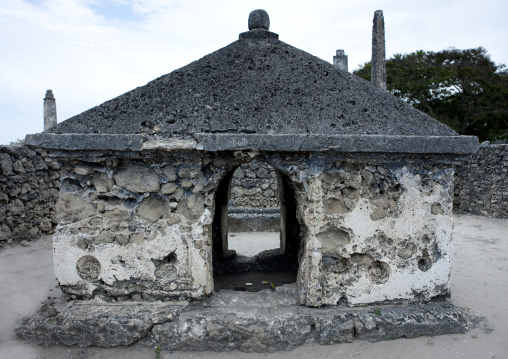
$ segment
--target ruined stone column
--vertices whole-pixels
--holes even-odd
[[[345,51],[341,49],[337,50],[336,51],[336,56],[333,57],[333,62],[334,66],[343,71],[348,71],[348,57],[349,56],[345,55]]]
[[[372,66],[371,71],[371,82],[375,84],[378,87],[385,90],[387,89],[386,77],[385,32],[383,10],[377,10],[374,14],[373,24],[372,45],[372,58],[371,62]]]
[[[45,131],[57,125],[57,121],[56,102],[52,90],[48,89],[45,96],[44,101],[44,131]]]

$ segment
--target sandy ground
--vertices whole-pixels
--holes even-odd
[[[234,250],[239,254],[247,256],[253,256],[264,250],[280,248],[280,232],[243,232],[241,233],[229,233],[228,238],[228,248]]]
[[[214,352],[161,352],[161,358],[310,358],[374,358],[379,359],[426,358],[508,358],[508,221],[468,215],[456,215],[454,232],[455,262],[452,278],[452,299],[460,306],[468,308],[477,315],[486,316],[494,330],[490,333],[477,329],[462,335],[448,335],[372,343],[357,340],[350,344],[339,344],[327,346],[302,346],[291,351],[262,354],[251,354],[239,352],[218,353]],[[61,294],[53,275],[51,237],[46,237],[25,247],[15,245],[0,250],[0,358],[36,358],[40,359],[67,358],[108,358],[112,359],[127,358],[156,358],[154,349],[116,348],[111,349],[66,347],[58,346],[46,348],[28,343],[15,337],[13,331],[15,324],[24,316],[36,311],[41,300]],[[272,237],[279,234],[273,233],[248,234],[247,243],[264,246],[274,242]]]

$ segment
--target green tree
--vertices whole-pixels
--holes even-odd
[[[409,54],[396,54],[387,61],[387,87],[391,93],[457,131],[461,134],[478,136],[481,141],[486,140],[508,139],[508,72],[503,65],[497,65],[492,61],[484,48],[480,47],[475,49],[460,50],[452,48],[436,52],[420,50]],[[370,80],[371,63],[366,63],[353,73],[367,80]]]
[[[18,140],[9,142],[9,145],[23,145],[24,143],[24,139],[16,139]]]

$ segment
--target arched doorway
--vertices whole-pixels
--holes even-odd
[[[280,215],[278,222],[278,243],[268,245],[269,248],[263,248],[263,243],[268,243],[266,236],[274,237],[274,232],[268,232],[264,230],[246,235],[241,232],[234,234],[234,241],[230,241],[228,221],[228,206],[232,204],[231,199],[231,188],[235,172],[239,170],[239,164],[226,173],[219,184],[215,197],[215,212],[212,226],[214,286],[216,291],[225,289],[254,292],[266,289],[273,290],[277,287],[286,284],[295,283],[299,264],[298,259],[300,248],[300,226],[296,215],[297,205],[294,188],[288,176],[281,170],[269,163],[261,162],[260,170],[266,170],[267,166],[275,173],[276,183],[275,191]],[[240,253],[244,250],[235,247],[233,242],[239,243],[243,241],[259,241],[245,245],[251,248],[250,252]],[[267,190],[266,183],[261,182],[255,183],[255,176],[250,176],[250,189],[260,185],[261,190]],[[236,203],[241,202],[237,195]]]

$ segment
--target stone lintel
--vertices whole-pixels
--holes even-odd
[[[198,148],[207,151],[229,151],[245,149],[280,152],[323,152],[330,151],[350,153],[396,153],[419,154],[467,154],[476,152],[479,146],[477,137],[473,136],[396,136],[374,135],[291,135],[287,134],[277,135],[256,135],[214,134],[197,134]]]
[[[478,140],[476,136],[397,136],[375,135],[295,135],[283,134],[277,135],[255,134],[195,134],[196,141],[172,138],[164,139],[154,139],[147,136],[136,134],[61,134],[41,133],[26,136],[25,143],[29,146],[45,149],[51,149],[69,151],[138,151],[159,150],[168,151],[189,150],[193,149],[210,152],[246,150],[273,152],[325,152],[330,151],[348,153],[390,153],[413,154],[453,154],[458,155],[475,153],[479,147]]]
[[[59,134],[53,133],[37,133],[32,135],[26,135],[24,143],[28,146],[46,149],[58,149],[71,151],[88,150],[136,151],[140,150],[144,136],[140,135],[116,135],[94,134],[72,133]]]
[[[141,149],[144,137],[143,135],[107,134],[86,134],[76,133],[64,134],[42,133],[30,134],[25,137],[25,144],[29,146],[45,149],[57,149],[73,151],[82,150],[96,150],[137,151]]]

